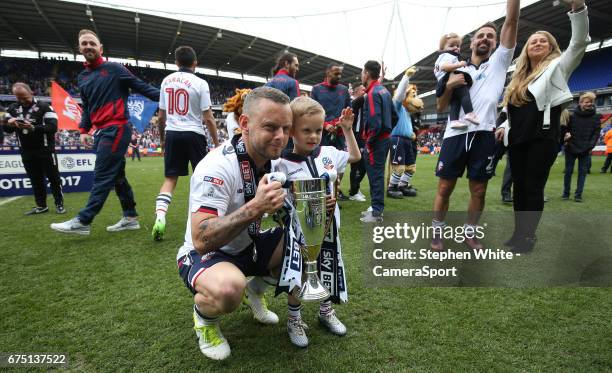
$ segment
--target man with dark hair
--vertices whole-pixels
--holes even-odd
[[[321,144],[323,146],[333,146],[340,150],[345,150],[345,142],[342,130],[338,124],[343,109],[351,106],[351,101],[347,86],[339,83],[342,77],[343,67],[339,64],[335,63],[331,63],[326,67],[325,79],[322,83],[316,84],[312,89],[311,94],[311,98],[319,102],[325,111],[324,131]]]
[[[380,75],[381,65],[376,61],[371,60],[366,62],[361,74],[362,83],[367,87],[363,111],[364,125],[363,139],[365,140],[366,156],[366,168],[370,186],[371,205],[372,209],[363,212],[360,220],[367,223],[374,222],[382,222],[383,218],[385,187],[385,166],[390,144],[390,135],[392,128],[392,118],[393,106],[391,96],[387,89],[382,86],[378,80]]]
[[[47,195],[47,188],[45,184],[45,175],[48,179],[55,201],[56,211],[59,215],[65,213],[60,174],[59,175],[57,156],[55,152],[55,135],[57,131],[57,116],[52,107],[47,103],[37,101],[34,97],[31,89],[26,83],[15,83],[12,88],[13,93],[18,101],[10,105],[5,116],[4,130],[8,133],[16,132],[20,147],[22,161],[27,174],[30,179],[35,199],[36,207],[24,214],[29,215],[39,214],[48,212],[46,199]]]
[[[337,63],[331,63],[326,66],[325,80],[321,83],[315,85],[312,89],[311,98],[320,103],[325,111],[324,130],[320,146],[333,146],[339,150],[346,150],[346,144],[343,132],[339,124],[339,120],[343,109],[350,107],[351,101],[348,87],[339,83],[342,76],[343,66]],[[344,200],[349,199],[338,189],[338,200]],[[339,174],[338,182],[342,180],[343,174]]]
[[[276,65],[272,71],[274,76],[264,86],[275,88],[284,93],[292,100],[300,95],[299,83],[296,79],[297,72],[299,71],[299,62],[297,57],[294,53],[286,52],[279,57]]]
[[[268,174],[272,169],[271,160],[278,159],[286,145],[292,123],[292,114],[287,96],[278,90],[267,87],[259,87],[247,94],[239,122],[242,135],[237,135],[209,153],[204,161],[199,163],[192,176],[190,186],[189,211],[184,243],[177,253],[178,271],[186,286],[194,296],[193,318],[201,352],[210,359],[222,360],[230,356],[230,346],[222,334],[219,325],[219,318],[236,310],[245,295],[256,319],[262,323],[278,324],[278,317],[268,309],[262,296],[267,286],[260,276],[272,276],[278,279],[284,250],[284,237],[281,229],[273,229],[259,232],[259,224],[264,213],[273,213],[283,206],[285,194],[280,182],[268,180]],[[247,276],[258,276],[247,282]]]
[[[104,61],[102,56],[103,48],[97,36],[89,30],[82,30],[79,34],[79,50],[85,58],[85,70],[79,74],[78,81],[83,109],[82,118],[79,128],[81,142],[87,146],[91,145],[92,138],[88,133],[93,125],[96,129],[93,148],[96,153],[94,172],[94,183],[86,206],[71,220],[61,223],[51,224],[51,228],[59,232],[84,235],[90,235],[91,223],[102,208],[113,186],[120,201],[124,216],[115,224],[107,227],[107,231],[112,232],[140,229],[135,208],[136,204],[132,189],[125,175],[125,156],[131,137],[131,129],[128,123],[129,116],[127,103],[130,88],[155,101],[159,101],[159,90],[143,82],[130,73],[124,66],[118,63]]]
[[[447,125],[435,173],[439,178],[438,188],[433,207],[434,213],[432,224],[439,232],[445,225],[445,219],[449,206],[450,197],[455,187],[458,177],[461,177],[466,169],[469,182],[470,197],[465,230],[473,232],[484,208],[487,184],[494,172],[495,138],[493,131],[496,122],[498,98],[502,95],[508,69],[511,63],[516,43],[521,0],[507,0],[506,17],[499,36],[501,44],[497,47],[497,28],[493,23],[486,24],[476,31],[471,41],[471,56],[465,69],[471,76],[473,82],[470,92],[474,111],[479,119],[480,125],[470,124],[464,129],[454,129]],[[446,111],[451,99],[453,89],[466,84],[464,74],[452,74],[443,93],[437,100],[437,108],[439,112]],[[464,242],[473,250],[481,250],[483,246],[475,237],[466,237]],[[431,249],[436,251],[444,249],[441,237],[435,237],[431,243]]]
[[[159,120],[160,132],[165,126],[164,158],[165,178],[156,200],[156,220],[152,230],[153,239],[159,241],[163,239],[166,227],[166,214],[178,181],[178,176],[187,176],[189,162],[194,170],[198,163],[207,155],[207,146],[206,133],[203,126],[205,124],[216,148],[219,144],[216,123],[212,111],[209,86],[207,82],[195,75],[195,69],[198,63],[195,51],[191,46],[179,46],[175,52],[175,61],[179,70],[167,76],[162,82],[161,86],[159,110]]]

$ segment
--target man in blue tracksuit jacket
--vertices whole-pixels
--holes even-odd
[[[123,218],[117,223],[106,228],[112,232],[139,229],[133,192],[125,174],[125,154],[131,138],[131,130],[128,124],[129,114],[127,104],[130,88],[155,101],[159,101],[159,90],[143,82],[130,73],[125,67],[117,63],[105,62],[101,55],[103,47],[94,31],[81,30],[79,34],[79,48],[86,60],[86,70],[79,75],[78,81],[82,102],[83,113],[79,130],[81,134],[81,142],[86,145],[91,144],[91,136],[87,134],[93,125],[97,128],[93,145],[96,156],[94,172],[94,183],[87,204],[76,217],[63,223],[51,224],[51,228],[59,232],[86,235],[90,234],[90,224],[103,206],[113,186],[123,208]]]
[[[274,75],[265,85],[266,86],[278,89],[287,95],[292,100],[299,96],[300,96],[299,82],[295,79],[298,71],[299,71],[299,62],[297,56],[293,53],[287,52],[282,55],[279,58],[276,65],[272,71]]]
[[[391,95],[378,81],[380,74],[381,66],[378,62],[371,60],[365,64],[361,74],[362,83],[367,87],[363,112],[364,122],[364,130],[363,135],[366,145],[366,169],[370,186],[371,205],[372,209],[362,214],[361,222],[382,222],[382,216],[384,208],[384,196],[385,182],[384,177],[386,160],[390,144],[390,134],[392,130],[392,111],[394,110]]]
[[[344,135],[341,128],[338,124],[343,109],[347,107],[351,107],[351,101],[347,86],[338,83],[342,76],[343,67],[339,64],[331,63],[327,67],[325,81],[314,86],[311,93],[311,98],[315,100],[321,104],[325,111],[324,130],[321,143],[322,146],[333,146],[340,150],[346,150]]]
[[[298,71],[299,71],[299,62],[297,57],[294,53],[288,52],[284,52],[278,59],[276,65],[272,70],[273,78],[270,79],[264,86],[275,88],[286,94],[291,101],[300,95],[299,81],[295,79]],[[293,150],[293,142],[290,136],[289,140],[285,149],[289,150]]]

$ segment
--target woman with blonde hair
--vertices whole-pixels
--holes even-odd
[[[515,70],[505,92],[502,105],[507,108],[508,121],[496,130],[496,138],[503,141],[509,148],[509,154],[514,187],[513,193],[515,217],[515,229],[511,238],[505,245],[512,247],[514,252],[528,252],[532,250],[536,240],[535,233],[544,207],[544,190],[550,170],[557,156],[561,111],[572,102],[572,95],[567,83],[571,74],[580,63],[589,42],[587,9],[584,0],[570,0],[571,10],[568,14],[572,29],[572,36],[567,50],[562,53],[554,36],[547,31],[537,31],[530,36],[516,62]]]

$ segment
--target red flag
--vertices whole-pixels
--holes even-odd
[[[58,117],[58,129],[67,130],[78,130],[78,127],[81,121],[81,116],[82,110],[76,102],[60,85],[55,82],[52,82],[51,92],[52,100],[52,105]]]

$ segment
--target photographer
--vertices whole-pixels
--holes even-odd
[[[27,215],[39,214],[48,212],[46,196],[45,174],[49,181],[55,201],[57,214],[64,214],[63,197],[57,159],[55,152],[55,134],[57,130],[57,116],[53,109],[48,103],[38,102],[33,96],[31,88],[26,83],[15,83],[12,88],[12,92],[16,96],[17,102],[10,105],[5,116],[5,123],[3,128],[6,133],[16,132],[20,146],[22,161],[27,174],[30,179],[36,202],[36,207],[24,214]]]

